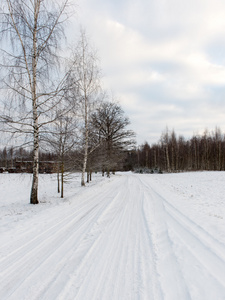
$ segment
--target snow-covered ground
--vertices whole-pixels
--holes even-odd
[[[31,181],[30,175],[0,174],[0,300],[10,299],[21,300],[27,299],[68,300],[72,299],[81,300],[127,300],[134,299],[159,300],[163,299],[178,300],[188,299],[201,300],[214,300],[225,299],[225,172],[199,172],[191,173],[142,175],[129,173],[121,173],[108,179],[95,174],[92,183],[85,188],[80,188],[80,174],[75,174],[65,188],[65,199],[60,199],[56,192],[57,187],[55,175],[40,175],[40,204],[35,206],[28,204]]]

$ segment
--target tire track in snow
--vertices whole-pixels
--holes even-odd
[[[174,219],[184,228],[188,229],[188,232],[192,232],[191,233],[197,240],[201,240],[202,244],[207,248],[209,248],[211,252],[215,253],[219,258],[225,262],[225,248],[223,244],[222,244],[197,224],[195,223],[166,200],[164,200],[164,202],[165,208],[168,214]]]
[[[168,224],[170,227],[173,234],[177,236],[180,241],[184,246],[191,254],[201,265],[202,269],[206,269],[209,274],[223,287],[225,292],[225,262],[223,258],[225,251],[225,246],[224,248],[222,257],[217,254],[218,251],[214,251],[211,243],[213,239],[212,239],[207,236],[207,240],[205,234],[200,235],[200,232],[196,224],[196,229],[193,224],[188,224],[185,219],[181,219],[177,212],[171,211],[171,206],[168,210],[169,220]],[[222,247],[220,244],[219,252],[222,252]]]
[[[57,280],[56,280],[50,288],[50,295],[56,294],[55,295],[55,299],[57,298],[58,292],[61,289],[59,288],[61,281],[60,279],[59,276],[56,278],[59,279],[57,283]],[[87,260],[89,259],[90,261],[90,253],[92,253],[92,245],[90,248],[90,243],[88,243],[89,247],[87,248],[88,252],[85,256],[87,256]],[[87,242],[88,240],[87,236],[89,235],[92,236],[95,230],[95,223],[91,224],[94,228],[94,230],[90,229],[92,230],[87,234],[88,235],[82,238],[85,238]],[[46,294],[42,294],[41,299],[49,299],[49,295],[48,297],[49,291],[49,285],[46,290],[47,290]],[[103,218],[104,220],[104,215],[108,213],[106,212],[110,209],[109,208],[108,206],[107,208],[97,221],[96,223],[100,223],[98,222]],[[76,261],[81,260],[82,260],[81,256],[79,259],[79,254],[77,258],[77,252],[76,252],[72,254],[74,256]],[[77,262],[77,264],[75,262],[72,257],[70,264],[71,263],[73,265],[77,265],[78,267],[79,269],[79,264],[81,264]],[[120,198],[120,196],[118,192],[117,195],[115,198]],[[67,295],[66,297],[62,299],[68,299]],[[75,271],[74,268],[72,269],[73,273]],[[111,202],[109,206],[112,206],[112,202]],[[84,251],[84,249],[83,248],[82,251],[82,255]],[[72,296],[71,299],[74,299],[74,296]],[[114,201],[114,198],[111,200]],[[61,296],[58,298],[61,299]],[[38,296],[37,299],[40,299]],[[112,194],[112,190],[111,193],[109,194]],[[29,298],[30,297],[26,298],[29,299]],[[67,270],[68,272],[68,267]],[[96,242],[98,242],[97,240]],[[63,271],[65,271],[64,269]],[[115,194],[115,191],[114,192]],[[93,277],[93,274],[92,275]],[[32,298],[33,300],[33,297]]]
[[[103,200],[107,199],[107,201],[101,201],[93,202],[89,200],[88,204],[81,208],[78,215],[76,211],[68,214],[68,209],[66,209],[66,213],[63,212],[63,220],[56,225],[52,226],[31,241],[27,242],[24,246],[19,249],[14,251],[1,261],[1,286],[0,295],[3,299],[8,295],[15,293],[15,299],[18,299],[18,292],[17,290],[26,279],[27,282],[32,275],[32,273],[36,273],[38,269],[41,266],[53,256],[62,248],[62,245],[75,237],[75,242],[72,246],[76,246],[81,238],[86,234],[86,232],[92,228],[93,222],[97,220],[104,212],[110,204],[111,199],[110,194],[118,192],[113,189],[113,182],[112,184],[112,190],[107,190],[103,191]],[[79,225],[77,229],[80,236],[75,232],[73,235],[77,224]],[[31,268],[26,268],[28,264]],[[55,222],[54,218],[53,222]]]
[[[201,263],[204,268],[208,269],[212,276],[216,278],[221,285],[225,286],[225,247],[211,236],[205,230],[188,218],[188,217],[178,210],[170,203],[164,198],[163,198],[156,192],[153,193],[160,198],[165,208],[167,214],[168,224],[173,230],[184,242],[189,250]]]
[[[141,203],[142,196],[140,186],[134,179],[129,176],[126,183],[121,193],[117,199],[113,199],[113,203],[106,214],[98,224],[95,224],[93,231],[102,232],[97,238],[95,236],[93,245],[89,249],[88,254],[83,253],[82,244],[80,247],[83,254],[82,262],[66,286],[57,299],[75,299],[79,300],[88,299],[147,299],[161,299],[159,290],[159,283],[156,285],[154,263],[151,254],[153,250],[147,236],[146,226],[143,220],[142,201]],[[139,196],[136,199],[137,191]],[[104,225],[104,230],[101,229]]]
[[[155,190],[154,191],[151,187],[153,195],[156,197],[160,198],[162,203],[163,203],[166,213],[170,215],[172,217],[178,222],[183,225],[184,228],[188,228],[188,232],[189,230],[196,238],[201,240],[203,244],[213,252],[225,262],[225,246],[212,236],[200,226],[193,221],[186,215],[185,215],[179,210],[170,202],[162,196]]]
[[[145,299],[151,299],[150,294],[151,289],[153,294],[153,299],[163,299],[162,289],[160,279],[158,275],[157,266],[157,251],[153,239],[153,227],[149,224],[148,219],[146,215],[146,196],[142,185],[141,198],[140,196],[141,207],[142,219],[141,221],[142,225],[142,233],[141,238],[142,236],[141,251],[142,255],[141,256],[141,261],[143,277],[144,282],[146,291],[147,291]]]
[[[91,230],[89,231],[81,242],[74,255],[75,258],[79,258],[79,262],[76,269],[74,269],[74,273],[72,274],[70,279],[65,286],[63,290],[56,299],[71,299],[78,298],[78,293],[82,293],[82,287],[87,280],[89,289],[91,289],[91,285],[93,285],[93,272],[90,277],[89,274],[91,272],[92,266],[91,262],[95,262],[101,252],[101,258],[103,257],[105,252],[107,248],[105,245],[103,253],[102,249],[102,245],[101,241],[103,236],[105,236],[105,232],[108,226],[107,222],[103,222],[104,226],[100,227],[101,221],[105,214],[104,213],[98,221],[92,224],[93,226]],[[92,298],[95,290],[97,290],[98,285],[101,280],[98,277],[98,281],[94,283],[94,287],[91,293]],[[119,193],[112,201],[114,202],[119,197]],[[87,286],[85,286],[84,291],[86,294],[87,290]],[[97,269],[94,273],[97,274]],[[100,243],[100,249],[98,248]],[[107,266],[101,266],[104,268]],[[45,298],[48,299],[48,297]]]
[[[214,275],[218,277],[218,269],[214,269],[213,275],[209,269],[204,267],[205,258],[200,257],[203,249],[209,248],[210,255],[216,255],[223,260],[223,247],[216,245],[214,254],[213,238],[190,220],[152,188],[145,176],[129,175],[114,178],[111,182],[103,185],[101,191],[96,190],[92,195],[90,190],[81,196],[82,202],[54,209],[60,220],[57,225],[55,216],[50,216],[44,231],[38,234],[30,240],[31,234],[30,229],[22,235],[24,244],[18,243],[19,248],[11,251],[8,255],[0,260],[2,275],[0,294],[0,299],[47,300],[51,299],[60,300],[95,300],[99,299],[116,300],[138,300],[211,299],[221,299],[221,284]],[[203,269],[205,282],[209,279],[213,292],[217,286],[219,290],[215,298],[206,293],[194,273],[190,283],[190,276],[186,277],[190,261],[194,263],[198,276]],[[198,253],[194,248],[196,239],[200,241],[197,247]],[[41,214],[40,223],[48,214]],[[194,283],[199,284],[200,290],[195,289]],[[206,292],[210,289],[205,287]]]
[[[205,300],[224,299],[225,291],[225,264],[219,257],[203,244],[201,240],[192,235],[186,228],[181,225],[175,220],[172,217],[168,222],[168,226],[170,231],[170,235],[174,242],[175,251],[179,256],[181,261],[182,256],[182,262],[184,273],[187,273],[187,277],[186,281],[191,293],[193,299]],[[188,273],[192,273],[194,275],[190,277]]]
[[[120,297],[119,299],[126,299],[121,296],[124,290],[121,286],[121,280],[126,279],[119,276],[119,270],[124,269],[124,264],[126,261],[126,251],[124,245],[128,242],[123,240],[127,235],[123,236],[124,228],[128,231],[128,227],[124,219],[128,212],[128,207],[126,204],[126,198],[127,191],[120,194],[120,197],[113,198],[113,204],[105,216],[97,226],[100,231],[103,225],[104,227],[103,232],[98,240],[96,240],[89,254],[89,256],[85,255],[82,260],[82,263],[76,273],[66,287],[64,293],[60,294],[58,299],[64,299],[118,299],[113,296],[119,293]],[[120,279],[118,285],[117,279],[118,277]],[[76,292],[71,292],[72,289]],[[107,226],[105,221],[105,220],[107,220]]]
[[[184,268],[184,262],[179,259],[180,267],[187,285],[190,292],[191,298],[204,299],[224,299],[225,289],[225,261],[224,259],[225,247],[211,236],[205,230],[195,223],[175,207],[168,200],[163,197],[155,190],[150,187],[149,188],[154,199],[158,199],[158,202],[163,206],[164,216],[167,225],[169,237],[173,245],[174,252],[180,257],[183,252],[183,260],[186,260],[186,265]],[[185,275],[188,268],[188,271],[193,273],[193,280],[187,280]],[[193,264],[194,267],[187,267],[188,262]],[[195,276],[195,272],[197,272],[198,276]],[[212,290],[214,294],[210,294]],[[217,291],[217,295],[215,295],[215,291]],[[178,248],[180,249],[178,253]]]
[[[174,253],[173,243],[169,235],[165,215],[165,210],[163,204],[160,200],[158,196],[156,197],[153,193],[151,186],[145,182],[143,175],[142,177],[138,177],[139,181],[142,186],[144,196],[143,213],[145,216],[145,222],[148,229],[150,241],[154,250],[155,271],[156,274],[160,283],[162,292],[161,297],[163,299],[168,299],[172,300],[177,298],[182,299],[191,299],[188,289],[184,279],[180,265],[177,258]],[[168,290],[168,286],[170,287]]]
[[[34,238],[33,236],[34,230],[38,228],[41,224],[39,216],[35,216],[38,221],[34,226],[30,226],[30,219],[29,222],[29,228],[27,228],[19,235],[18,239],[14,242],[16,245],[15,250],[11,252],[8,246],[12,246],[12,242],[0,246],[0,253],[3,253],[3,257],[5,252],[10,252],[11,255],[23,249],[26,245],[34,243],[39,237],[41,241],[44,234],[48,234],[51,230],[54,234],[56,228],[61,224],[58,223],[62,222],[62,225],[68,221],[71,216],[75,216],[80,214],[88,208],[92,207],[93,203],[90,203],[90,196],[94,196],[99,194],[99,190],[93,192],[95,193],[91,195],[89,190],[83,190],[80,194],[75,196],[76,203],[74,203],[67,209],[63,206],[61,216],[60,214],[61,221],[58,220],[58,214],[54,219],[54,212],[58,213],[59,207],[55,207],[51,208],[51,219],[46,221],[46,216],[44,216],[44,222],[47,224],[45,225],[48,229],[41,227],[44,231],[37,231]],[[78,203],[79,199],[82,199],[82,201],[73,213],[71,214],[72,207]],[[27,242],[27,237],[29,233],[31,236]],[[87,194],[86,199],[82,196]],[[0,262],[5,259],[0,258]],[[106,189],[105,193],[108,194],[108,192]],[[104,189],[103,192],[104,194]]]
[[[57,207],[47,207],[46,210],[49,211],[50,216],[50,220],[44,214],[43,222],[46,226],[42,226],[40,218],[45,211],[40,211],[41,215],[35,215],[34,217],[36,222],[35,224],[30,220],[25,220],[28,222],[29,226],[26,226],[23,230],[18,236],[16,240],[8,242],[9,243],[0,246],[0,253],[4,259],[5,252],[8,256],[9,251],[12,255],[13,251],[8,247],[15,248],[15,251],[19,251],[22,248],[27,244],[32,244],[38,237],[42,236],[43,232],[47,233],[46,227],[54,232],[54,228],[55,228],[59,225],[58,215],[54,216],[55,212],[57,214],[59,209],[58,205]],[[90,202],[90,198],[98,195],[103,183],[103,189],[101,192],[102,194],[106,193],[107,194],[109,193],[106,187],[111,182],[103,182],[105,183],[100,182],[97,186],[92,186],[91,190],[87,189],[83,189],[80,193],[75,195],[74,197],[69,197],[66,201],[65,199],[65,204],[72,205],[67,209],[62,205],[62,211],[60,217],[63,223],[66,218],[71,216],[71,212],[74,205],[76,206],[76,211],[74,211],[74,215],[81,213],[82,215],[82,210],[88,209],[86,207],[90,208],[94,204]],[[34,231],[38,231],[35,233],[35,237],[33,237]],[[30,237],[28,240],[27,238],[30,233]],[[0,262],[3,260],[0,256]],[[31,221],[33,226],[30,226]],[[64,200],[61,201],[64,202]]]

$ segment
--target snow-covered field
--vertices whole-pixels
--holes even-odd
[[[80,176],[76,173],[65,188],[65,199],[60,199],[56,192],[56,175],[40,175],[40,204],[35,206],[28,204],[31,181],[30,175],[0,174],[0,299],[31,300],[36,299],[59,300],[121,300],[139,299],[154,300],[168,299],[173,300],[193,299],[198,300],[214,300],[225,299],[225,172],[200,172],[194,173],[142,175],[129,173],[120,173],[108,179],[95,174],[92,183],[85,188],[80,187]]]

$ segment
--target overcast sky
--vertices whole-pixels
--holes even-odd
[[[158,141],[162,132],[165,128],[174,129],[177,134],[181,134],[188,138],[194,133],[202,133],[206,127],[211,131],[217,126],[225,132],[225,0],[219,0],[77,0],[78,5],[77,16],[77,23],[81,23],[85,27],[87,32],[98,51],[103,75],[103,83],[105,88],[112,91],[120,102],[125,112],[129,116],[133,129],[137,134],[138,145],[147,140],[150,144]]]

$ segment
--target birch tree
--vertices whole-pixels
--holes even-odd
[[[57,112],[59,115],[55,123],[51,124],[51,128],[48,132],[46,139],[47,145],[50,145],[51,148],[57,156],[58,166],[57,178],[58,180],[58,192],[61,193],[61,198],[65,197],[64,196],[64,192],[65,172],[71,171],[71,164],[70,154],[74,149],[77,142],[76,133],[77,135],[77,129],[76,118],[74,114],[72,113],[62,116],[60,112]],[[62,176],[59,180],[59,173]],[[61,189],[60,186],[60,181],[61,183]]]
[[[74,82],[74,87],[77,93],[77,96],[80,100],[81,115],[83,126],[83,159],[82,168],[81,185],[85,187],[85,173],[87,165],[90,134],[89,126],[90,124],[90,118],[91,112],[93,112],[100,87],[100,70],[98,66],[98,61],[96,56],[96,52],[92,48],[88,41],[86,34],[83,30],[81,30],[80,39],[75,49],[72,61],[73,66],[73,70],[71,73],[72,82]]]
[[[169,147],[169,132],[167,127],[166,130],[162,133],[161,138],[161,142],[163,149],[164,147],[165,153],[166,163],[167,171],[170,172],[171,172],[170,164]]]
[[[0,120],[6,125],[5,130],[10,133],[23,135],[27,134],[32,136],[33,160],[33,178],[30,199],[30,204],[38,204],[38,198],[39,143],[40,137],[40,131],[49,120],[50,115],[52,108],[56,107],[63,97],[61,93],[64,88],[65,76],[61,76],[58,70],[60,42],[64,35],[64,24],[68,17],[68,8],[69,4],[68,0],[57,1],[37,0],[3,0],[1,4],[1,32],[4,42],[1,50],[1,54],[4,58],[1,65],[4,69],[2,75],[4,78],[4,87],[8,92],[5,98],[4,104],[5,110]],[[12,101],[8,101],[10,96]]]

